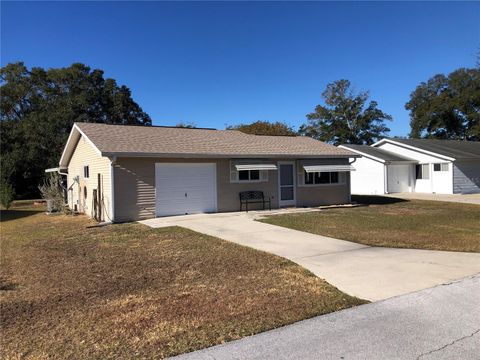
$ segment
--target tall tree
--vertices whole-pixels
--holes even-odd
[[[130,124],[151,125],[151,119],[131,97],[131,91],[125,86],[118,86],[115,80],[109,78],[105,79],[101,70],[91,70],[87,65],[73,63],[70,67],[46,70],[38,67],[28,69],[22,62],[9,64],[0,69],[0,91],[2,100],[0,104],[0,119],[1,153],[0,162],[2,181],[12,184],[17,194],[24,197],[38,195],[38,186],[44,176],[44,169],[57,164],[70,130],[74,122],[94,122],[114,124]]]
[[[410,136],[416,138],[420,137],[445,139],[480,140],[480,69],[471,69],[461,68],[451,73],[447,76],[440,74],[434,76],[426,82],[422,82],[410,95],[410,100],[404,107],[410,111],[410,123],[411,129]]]
[[[231,125],[226,128],[232,130],[237,130],[248,134],[261,135],[287,136],[293,136],[297,135],[293,128],[283,122],[278,122],[257,121],[250,124],[245,124]]]
[[[368,102],[369,96],[368,92],[356,92],[352,89],[350,81],[344,79],[328,84],[322,95],[324,101],[324,105],[317,105],[314,112],[307,115],[307,123],[301,126],[299,132],[303,135],[309,136],[319,140],[328,142],[337,145],[345,143],[350,144],[371,144],[380,138],[385,137],[389,129],[385,124],[385,120],[390,120],[393,118],[376,107],[378,102],[372,101]]]

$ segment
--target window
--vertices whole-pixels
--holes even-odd
[[[335,184],[339,183],[339,173],[337,172],[314,172],[316,173],[310,172],[311,173],[304,172],[304,184],[307,185],[330,184]]]
[[[88,194],[86,185],[83,189],[84,189],[84,199],[87,199],[87,194]]]
[[[84,166],[84,178],[89,178],[89,166],[87,165],[88,166]]]
[[[416,179],[429,179],[429,164],[419,164],[417,165],[416,166]]]
[[[432,169],[436,172],[443,171],[448,171],[449,169],[449,164],[447,163],[439,163],[433,165],[434,168]]]
[[[240,170],[242,171],[238,171],[238,180],[241,181],[259,181],[260,179],[260,171],[258,170]]]

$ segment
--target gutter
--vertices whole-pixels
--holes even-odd
[[[330,154],[325,155],[321,154],[317,155],[313,154],[213,154],[191,153],[131,153],[127,152],[123,153],[119,152],[102,152],[101,156],[112,158],[113,157],[129,157],[160,158],[216,158],[239,159],[250,159],[254,158],[267,159],[303,159],[334,158],[357,158],[361,156],[354,153],[350,154],[338,154],[340,155]]]
[[[110,196],[111,210],[110,208],[111,218],[111,222],[114,223],[115,221],[115,189],[114,172],[115,174],[114,168],[117,160],[116,156],[114,156],[110,158],[110,179],[111,183],[110,186],[111,186],[110,190],[111,190]]]
[[[61,175],[67,176],[69,174],[67,173],[62,172],[62,170],[66,170],[68,168],[64,167],[57,167],[55,168],[51,168],[45,169],[45,173],[57,172],[58,173]]]

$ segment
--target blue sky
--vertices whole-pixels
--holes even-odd
[[[134,98],[151,117],[156,125],[173,125],[179,122],[194,122],[197,126],[221,128],[228,124],[247,123],[257,120],[284,121],[296,128],[305,121],[305,115],[321,102],[320,95],[327,83],[343,78],[350,79],[358,90],[368,90],[381,109],[393,116],[391,135],[406,135],[409,130],[409,118],[404,106],[416,85],[437,73],[447,73],[459,67],[473,67],[480,47],[480,3],[442,2],[366,3],[286,2],[74,2],[1,2],[1,64],[23,60],[28,66],[61,67],[80,62],[105,71],[105,76],[114,78],[131,89]]]

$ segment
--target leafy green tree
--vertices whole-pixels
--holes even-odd
[[[250,124],[242,124],[226,126],[228,130],[237,130],[247,134],[262,135],[285,136],[294,136],[298,134],[290,126],[283,122],[277,122],[257,121]]]
[[[303,135],[312,137],[316,139],[337,145],[346,143],[349,144],[371,144],[381,138],[385,137],[389,129],[385,124],[384,120],[390,120],[393,118],[376,107],[378,102],[372,101],[368,102],[369,96],[369,92],[361,92],[355,93],[352,89],[350,81],[342,79],[329,84],[321,95],[324,101],[324,105],[317,105],[314,112],[307,115],[307,123],[301,126],[299,132]]]
[[[7,210],[9,209],[11,205],[15,198],[15,192],[12,185],[5,180],[5,179],[1,178],[0,181],[0,204]]]
[[[473,140],[480,140],[480,69],[471,69],[461,68],[451,73],[447,76],[440,74],[434,76],[426,82],[422,82],[410,95],[410,100],[404,107],[410,111],[410,125],[411,129],[410,136],[416,138],[424,137],[429,138]]]
[[[2,100],[0,104],[0,118],[1,154],[0,163],[2,179],[13,185],[19,197],[38,196],[38,185],[44,177],[44,168],[57,166],[64,145],[74,122],[93,122],[113,124],[130,124],[151,125],[151,119],[131,97],[131,91],[125,86],[118,86],[115,80],[103,77],[103,70],[92,70],[84,64],[72,64],[70,67],[46,70],[39,67],[28,69],[22,62],[8,64],[0,69],[0,90]]]

